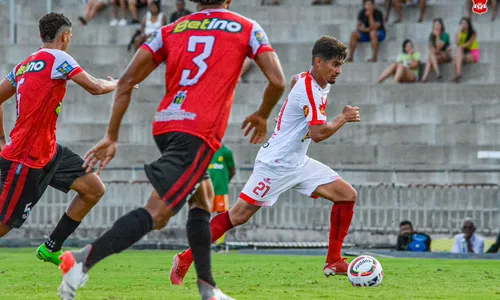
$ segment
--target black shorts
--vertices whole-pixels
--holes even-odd
[[[215,152],[201,139],[186,133],[176,132],[172,132],[153,137],[162,155],[159,159],[150,164],[144,166],[147,177],[160,196],[176,214],[191,197],[197,189],[201,181],[207,178],[207,170],[210,162]]]
[[[84,161],[82,157],[65,147],[57,145],[57,152],[53,159],[42,169],[36,169],[28,167],[20,163],[14,162],[0,157],[1,186],[2,190],[0,196],[0,222],[12,228],[20,228],[49,185],[56,189],[66,193],[69,191],[71,186],[76,179],[86,174],[85,170],[82,167]]]

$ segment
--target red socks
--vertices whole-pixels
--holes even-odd
[[[341,250],[344,239],[347,236],[354,212],[354,202],[339,202],[334,204],[331,211],[330,228],[329,242],[327,258],[326,259],[326,263],[334,263],[341,260]]]
[[[217,215],[211,220],[210,224],[212,236],[212,243],[216,241],[228,231],[233,228],[233,226],[230,220],[228,211]],[[181,254],[180,253],[180,258],[184,261],[192,262],[193,261],[191,249],[190,248]]]

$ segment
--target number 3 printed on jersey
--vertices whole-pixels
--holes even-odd
[[[265,195],[269,192],[270,188],[271,187],[267,185],[263,182],[259,182],[255,188],[253,189],[253,193],[256,195],[261,197],[261,198],[265,197]],[[262,193],[260,192],[265,191]]]
[[[208,66],[205,60],[210,57],[212,53],[215,40],[215,36],[191,36],[189,39],[187,52],[195,52],[198,44],[203,44],[203,52],[199,55],[193,58],[193,62],[195,63],[198,68],[198,72],[196,74],[193,78],[189,78],[191,75],[191,70],[185,68],[182,72],[182,76],[180,82],[180,86],[190,86],[194,85],[198,82],[200,78],[207,70]]]

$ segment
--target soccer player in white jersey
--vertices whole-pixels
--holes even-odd
[[[342,243],[348,232],[353,215],[353,210],[357,195],[356,190],[329,167],[307,156],[306,153],[311,140],[318,143],[327,139],[348,122],[360,122],[359,107],[345,106],[341,114],[328,123],[326,114],[327,98],[331,86],[342,72],[342,68],[347,52],[345,45],[332,36],[322,36],[314,45],[312,52],[312,66],[309,71],[293,77],[291,90],[280,111],[274,133],[270,139],[261,148],[256,158],[253,173],[244,187],[236,204],[227,212],[217,215],[211,221],[212,243],[233,227],[245,224],[262,206],[272,206],[278,199],[279,195],[290,189],[294,189],[303,194],[315,198],[321,197],[334,202],[331,212],[330,229],[328,253],[323,271],[326,276],[335,275],[347,275],[348,263],[341,256]],[[170,276],[172,284],[182,284],[183,279],[192,262],[191,249],[174,256],[174,263]]]

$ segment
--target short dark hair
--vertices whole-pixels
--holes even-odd
[[[347,55],[347,49],[346,45],[341,42],[336,38],[331,36],[323,36],[318,40],[316,41],[313,47],[312,52],[312,62],[314,63],[315,58],[318,57],[324,60],[339,59],[344,60]]]
[[[198,3],[206,5],[213,5],[220,4],[224,4],[226,0],[190,0],[191,2]]]
[[[400,221],[399,227],[406,226],[404,225],[409,225],[412,230],[413,228],[412,223],[410,221],[406,220],[405,220],[401,222]]]
[[[374,0],[363,0],[363,5],[367,2],[372,2],[370,3],[374,4]]]
[[[52,12],[52,13],[47,14],[42,17],[39,22],[39,29],[42,40],[44,43],[49,42],[53,42],[61,28],[66,27],[72,28],[72,24],[70,20],[65,16],[63,14],[59,13]]]

